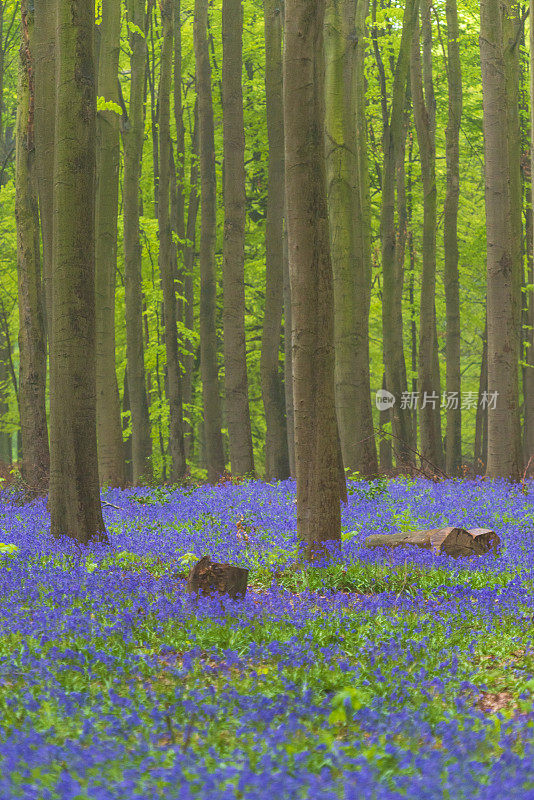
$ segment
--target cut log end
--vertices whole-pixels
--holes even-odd
[[[187,583],[188,594],[208,596],[214,594],[227,594],[233,599],[243,599],[246,595],[249,570],[228,564],[213,563],[208,556],[204,556],[190,570]]]

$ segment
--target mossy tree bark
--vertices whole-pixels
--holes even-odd
[[[21,474],[31,496],[47,493],[50,467],[46,405],[46,380],[47,358],[40,252],[40,233],[35,158],[34,125],[34,63],[33,59],[34,15],[27,0],[21,0],[21,41],[19,55],[18,101],[16,143],[16,202],[19,332],[19,408],[23,456]]]
[[[282,12],[278,0],[264,0],[265,65],[265,88],[268,149],[268,175],[265,241],[266,275],[265,300],[260,366],[262,393],[266,424],[265,455],[265,474],[267,481],[287,478],[290,472],[284,383],[280,367],[280,351],[282,316],[284,301],[284,199],[285,192],[284,159],[283,91],[282,84]],[[290,325],[285,328],[290,332]]]
[[[285,164],[292,313],[293,383],[294,393],[296,474],[297,478],[297,532],[305,547],[305,556],[310,559],[324,551],[327,545],[341,545],[340,510],[339,439],[335,409],[334,366],[334,305],[326,191],[324,132],[324,58],[323,48],[324,2],[310,3],[305,0],[287,0],[285,22],[284,77]]]
[[[56,121],[54,177],[54,210],[50,368],[50,492],[51,532],[56,538],[65,535],[84,545],[94,538],[107,541],[100,500],[96,432],[95,213],[96,121],[96,88],[94,62],[94,2],[86,0],[57,0],[57,36]]]
[[[418,386],[420,403],[419,420],[421,453],[425,460],[439,469],[443,468],[444,464],[441,434],[440,390],[435,307],[436,274],[437,193],[435,140],[436,118],[436,106],[433,81],[432,54],[431,0],[421,0],[422,43],[423,57],[421,61],[421,45],[418,24],[415,29],[412,43],[411,62],[411,89],[420,160],[423,189],[423,234],[418,373]]]
[[[326,76],[326,157],[332,261],[334,278],[336,381],[336,407],[344,466],[365,475],[375,475],[378,470],[370,394],[369,345],[368,333],[371,268],[366,153],[367,146],[365,126],[358,112],[364,113],[365,100],[358,96],[364,89],[365,21],[368,5],[367,0],[358,0],[357,4],[346,0],[329,0],[326,9],[325,32]]]
[[[528,268],[526,282],[531,288],[527,291],[524,302],[526,303],[524,336],[525,344],[524,356],[525,364],[523,371],[524,412],[524,423],[523,444],[525,464],[532,458],[529,469],[530,475],[534,469],[534,306],[534,292],[532,286],[534,282],[534,233],[532,199],[534,195],[532,183],[532,177],[534,173],[534,146],[530,147],[530,185],[527,189],[527,218],[527,258]],[[530,52],[530,130],[534,132],[534,0],[530,0],[529,8],[530,16],[530,32],[529,36]]]
[[[115,293],[117,262],[117,235],[120,147],[119,116],[114,110],[100,110],[97,117],[96,224],[96,358],[97,428],[99,475],[102,485],[119,487],[125,484],[125,468],[120,401],[116,371],[115,354]],[[98,95],[118,105],[118,72],[120,43],[121,9],[116,0],[102,0],[102,14],[98,63]]]
[[[242,56],[243,12],[241,0],[223,0],[222,23],[223,56],[222,69],[223,135],[224,163],[224,205],[225,209],[223,255],[223,314],[226,418],[228,430],[231,473],[239,476],[254,474],[254,461],[251,430],[246,353],[244,263],[246,194],[245,189],[245,141],[242,84],[243,60]]]
[[[194,43],[196,66],[196,84],[198,100],[201,203],[201,224],[199,257],[200,265],[200,328],[201,362],[200,368],[202,384],[205,440],[208,479],[215,482],[225,471],[225,462],[221,429],[222,421],[218,374],[218,355],[216,323],[216,272],[215,255],[216,233],[216,188],[214,124],[211,77],[211,69],[207,34],[208,16],[208,0],[195,0],[194,33]]]
[[[139,188],[144,136],[144,90],[146,59],[146,0],[130,0],[128,7],[128,17],[135,27],[131,27],[130,36],[131,56],[130,60],[131,74],[129,116],[124,120],[122,134],[124,150],[123,197],[123,219],[125,274],[125,309],[128,386],[132,433],[132,469],[134,486],[150,481],[152,477],[152,443],[145,375],[143,325],[142,260],[139,222]]]
[[[172,235],[170,211],[170,179],[171,157],[170,114],[170,96],[172,79],[173,49],[173,0],[163,0],[161,4],[162,30],[163,39],[161,55],[160,78],[158,95],[159,161],[160,172],[158,186],[159,257],[160,276],[162,286],[166,360],[166,376],[165,387],[169,409],[169,432],[168,449],[171,461],[170,470],[170,481],[175,483],[182,479],[186,470],[183,429],[182,380],[178,346],[175,270],[176,256]]]
[[[460,347],[461,339],[460,316],[458,228],[458,214],[460,190],[460,131],[462,115],[462,79],[459,40],[459,30],[457,0],[446,0],[446,4],[448,71],[447,71],[449,95],[448,100],[448,122],[446,132],[447,186],[444,208],[444,280],[446,307],[446,391],[448,396],[456,394],[458,398],[457,408],[453,402],[447,410],[446,445],[446,473],[452,476],[458,476],[462,463],[461,420],[461,376]]]
[[[485,159],[485,197],[487,240],[487,292],[488,393],[497,392],[495,407],[488,408],[488,455],[486,474],[493,478],[501,477],[519,480],[521,468],[521,456],[517,434],[519,419],[518,387],[520,278],[517,274],[518,265],[514,257],[510,162],[509,161],[508,98],[507,94],[502,11],[500,0],[482,0],[480,8],[481,16],[480,44],[482,72],[484,149]]]

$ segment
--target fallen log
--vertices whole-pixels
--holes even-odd
[[[227,594],[234,599],[242,599],[246,596],[249,570],[231,565],[212,562],[208,556],[203,556],[190,570],[187,583],[187,590],[189,594],[202,594],[207,596],[214,593]]]
[[[480,528],[468,529],[457,527],[445,527],[443,528],[388,534],[376,534],[366,537],[364,542],[366,547],[370,548],[383,547],[388,548],[413,546],[425,549],[433,549],[438,554],[442,553],[456,558],[461,557],[483,555],[493,549],[495,553],[500,544],[500,540],[493,530]]]

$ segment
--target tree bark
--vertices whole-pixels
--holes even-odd
[[[407,408],[402,408],[401,398],[407,387],[402,328],[402,299],[395,268],[396,239],[395,232],[395,176],[398,160],[397,156],[403,134],[403,121],[407,82],[409,73],[411,45],[418,18],[419,0],[408,0],[405,6],[399,54],[394,74],[391,105],[388,120],[386,98],[383,99],[384,113],[383,147],[384,155],[382,175],[382,202],[380,223],[382,255],[383,291],[382,305],[384,362],[387,388],[396,399],[392,411],[392,425],[395,438],[395,449],[398,466],[413,464],[413,454],[410,449],[413,442],[411,411]],[[374,53],[378,54],[377,44]]]
[[[326,152],[331,248],[334,279],[334,315],[336,370],[336,407],[344,466],[368,476],[377,474],[378,466],[374,439],[370,389],[368,322],[370,294],[370,250],[368,246],[370,217],[366,209],[367,198],[366,171],[360,169],[366,145],[365,125],[358,120],[358,93],[363,90],[365,19],[368,5],[367,0],[359,0],[356,5],[348,0],[329,0],[326,10],[325,31],[326,73]]]
[[[495,408],[488,408],[488,459],[486,473],[491,478],[502,477],[518,480],[521,472],[521,457],[517,435],[519,420],[518,385],[519,337],[518,311],[520,307],[518,266],[514,259],[510,171],[508,144],[508,115],[504,55],[503,27],[500,0],[482,0],[480,43],[483,97],[483,119],[485,166],[485,196],[487,239],[487,268],[488,390],[490,394],[497,392]]]
[[[211,79],[211,69],[207,35],[208,13],[208,0],[195,0],[194,39],[196,66],[196,83],[198,100],[201,201],[201,225],[199,258],[201,282],[200,293],[200,311],[201,375],[203,394],[204,427],[207,462],[208,479],[213,483],[225,472],[225,462],[221,429],[222,425],[221,405],[219,392],[216,317],[216,272],[215,255],[216,233],[216,189],[214,125]]]
[[[100,110],[97,117],[96,224],[96,355],[97,429],[99,475],[102,485],[117,487],[123,486],[125,482],[125,468],[120,403],[115,360],[115,291],[117,264],[117,234],[120,146],[119,118],[115,110]],[[102,14],[98,66],[98,94],[106,100],[119,104],[118,79],[121,16],[120,5],[115,0],[102,0]]]
[[[245,325],[244,249],[245,243],[245,212],[246,204],[244,159],[245,147],[242,83],[242,66],[243,11],[241,0],[223,0],[222,25],[223,54],[222,75],[224,171],[224,205],[225,209],[223,259],[223,315],[226,415],[228,430],[231,471],[233,475],[254,475],[254,463],[248,390]]]
[[[459,474],[462,463],[461,419],[461,373],[460,350],[461,337],[460,318],[458,227],[458,213],[460,189],[460,144],[459,140],[462,114],[462,85],[457,0],[446,0],[448,70],[447,74],[449,94],[448,107],[448,122],[446,132],[447,187],[444,208],[444,281],[446,308],[446,390],[448,397],[455,394],[458,398],[457,408],[453,402],[446,412],[446,471],[448,475],[455,476]]]
[[[523,445],[525,465],[532,457],[534,462],[534,292],[532,286],[534,282],[534,232],[532,200],[534,196],[533,188],[534,164],[534,147],[531,142],[530,151],[530,182],[527,189],[527,253],[528,270],[527,275],[527,283],[530,287],[526,294],[525,300],[526,306],[525,314],[526,327],[524,334],[526,344],[524,357],[525,363],[523,374],[524,412],[524,426]],[[530,0],[529,8],[531,21],[529,25],[530,31],[530,126],[531,137],[534,130],[534,0]],[[532,461],[529,470],[531,474],[534,467]]]
[[[35,83],[35,136],[36,168],[38,184],[39,206],[41,225],[43,265],[42,266],[45,302],[45,316],[48,339],[51,332],[51,280],[53,237],[53,169],[55,148],[56,88],[56,10],[57,0],[38,0],[34,3],[35,13],[34,47]]]
[[[175,274],[175,255],[172,237],[170,210],[170,178],[171,156],[170,117],[170,95],[172,78],[173,30],[173,0],[162,0],[160,5],[162,18],[163,38],[158,96],[159,160],[160,170],[158,188],[159,261],[163,298],[163,307],[166,359],[166,391],[169,409],[169,436],[168,447],[171,459],[170,476],[171,483],[176,483],[182,479],[186,470],[183,429],[182,384],[181,368],[178,349]]]
[[[53,240],[50,415],[50,492],[51,532],[56,538],[65,535],[85,545],[93,538],[107,541],[100,501],[96,433],[95,282],[95,223],[96,101],[94,59],[94,2],[83,0],[57,0],[57,53],[56,156],[54,166],[54,231]]]
[[[268,178],[265,241],[266,275],[265,302],[261,354],[261,385],[266,424],[265,457],[265,476],[268,481],[286,479],[290,473],[284,385],[280,368],[280,347],[282,316],[284,301],[284,202],[285,189],[284,174],[284,146],[282,64],[282,21],[279,5],[276,0],[265,0],[264,5],[266,114],[268,145]]]
[[[421,13],[423,40],[423,66],[421,62],[421,47],[418,25],[413,35],[411,62],[411,88],[421,167],[424,201],[422,266],[419,340],[418,385],[421,402],[419,415],[421,455],[430,463],[440,469],[444,467],[441,435],[440,388],[436,382],[439,378],[439,365],[437,361],[437,348],[435,306],[436,274],[437,191],[436,178],[435,121],[436,110],[432,71],[432,55],[431,0],[422,0]]]
[[[295,450],[294,408],[293,385],[292,342],[291,287],[290,283],[287,223],[287,209],[284,214],[283,253],[283,283],[284,305],[284,389],[286,416],[288,451],[290,476],[296,479]]]
[[[23,456],[21,473],[30,495],[46,494],[48,488],[50,462],[46,410],[46,380],[47,358],[40,252],[40,234],[35,159],[34,122],[34,64],[33,59],[34,15],[27,0],[21,0],[21,41],[19,54],[18,101],[16,147],[16,200],[19,332],[19,403]]]
[[[147,32],[145,0],[130,0],[128,8],[129,18],[136,27],[130,30],[131,64],[131,75],[129,117],[124,123],[122,133],[124,149],[123,200],[123,224],[125,271],[125,310],[128,383],[132,430],[132,469],[134,486],[150,481],[152,477],[152,442],[145,377],[143,326],[142,259],[139,224],[139,188],[144,136],[144,89],[146,58],[146,37],[139,32]]]
[[[311,4],[305,0],[286,0],[284,66],[285,163],[292,315],[293,380],[295,424],[295,447],[297,482],[297,532],[305,547],[305,556],[310,559],[325,551],[328,544],[341,544],[338,431],[335,410],[334,369],[334,311],[332,266],[330,256],[325,169],[324,132],[323,30],[325,6],[323,1]]]
[[[488,368],[487,333],[487,321],[484,330],[479,385],[478,400],[476,412],[475,429],[474,456],[474,474],[484,474],[487,464],[487,447],[488,417],[487,404],[483,403],[483,398],[487,397],[488,385]]]

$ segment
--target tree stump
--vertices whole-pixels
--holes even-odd
[[[369,548],[381,547],[392,548],[396,547],[413,546],[425,549],[433,549],[438,554],[442,553],[453,557],[478,556],[487,553],[492,549],[496,552],[500,544],[500,540],[493,530],[477,528],[468,530],[460,527],[446,527],[442,528],[391,534],[377,534],[366,537],[365,546]]]
[[[231,565],[212,562],[208,556],[203,556],[190,570],[187,583],[187,590],[189,594],[202,594],[207,596],[214,593],[227,594],[233,599],[242,599],[246,596],[249,570]]]

